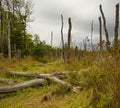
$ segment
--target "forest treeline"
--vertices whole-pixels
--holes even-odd
[[[78,50],[78,46],[74,46],[74,48],[71,48],[71,41],[72,21],[70,17],[68,20],[68,26],[69,24],[68,33],[68,39],[67,43],[64,42],[63,29],[64,23],[63,19],[63,15],[61,15],[62,26],[61,27],[61,36],[62,48],[53,48],[52,45],[52,34],[54,33],[51,33],[51,45],[48,45],[44,42],[46,41],[42,41],[39,39],[39,35],[35,34],[33,35],[28,33],[26,29],[27,26],[30,21],[32,21],[31,17],[33,4],[32,1],[28,0],[0,0],[0,53],[6,57],[11,58],[16,55],[20,57],[30,55],[40,57],[42,57],[46,55],[51,56],[51,55],[56,56],[63,57],[64,61],[68,61],[69,63],[70,56],[73,54],[70,52],[75,52],[74,56],[78,55],[78,59],[81,55],[80,52],[85,52],[86,54],[87,46],[87,41],[91,42],[91,47],[92,51],[94,50],[93,41],[92,42],[93,34],[93,23],[92,21],[91,28],[91,39],[87,39],[87,38],[83,40],[83,45],[84,49],[82,51]],[[100,36],[100,40],[98,44],[100,53],[101,56],[104,49],[106,48],[106,51],[113,54],[117,54],[119,50],[119,42],[118,38],[119,20],[119,2],[116,6],[115,20],[114,37],[114,41],[113,45],[110,44],[109,35],[107,28],[107,22],[104,13],[102,9],[102,5],[99,6],[100,11],[101,15],[98,19],[99,25]],[[102,24],[103,26],[104,31],[106,38],[106,40],[103,40],[102,31]],[[102,47],[104,47],[105,44],[105,48]]]
[[[33,4],[32,1],[28,0],[0,0],[0,52],[3,56],[11,58],[16,55],[19,56],[33,55],[34,56],[41,56],[41,57],[48,52],[54,52],[55,49],[52,49],[51,46],[48,45],[44,42],[46,41],[40,41],[39,36],[40,35],[35,34],[33,35],[27,32],[26,27],[27,27],[29,22],[32,21],[31,17]]]

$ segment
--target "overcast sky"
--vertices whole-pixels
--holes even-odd
[[[114,31],[115,9],[115,5],[118,3],[120,3],[120,0],[33,0],[34,7],[33,8],[32,19],[33,17],[34,21],[29,23],[28,27],[28,31],[34,34],[38,34],[39,35],[41,40],[45,40],[47,44],[50,44],[51,32],[52,30],[53,32],[53,45],[55,46],[59,46],[61,42],[61,36],[60,32],[61,26],[61,14],[63,15],[64,19],[64,37],[65,41],[67,39],[68,27],[68,18],[71,17],[72,23],[72,42],[74,42],[78,45],[80,45],[80,44],[86,36],[91,37],[91,23],[93,19],[94,25],[94,31],[93,38],[94,42],[98,42],[99,40],[99,28],[98,17],[101,15],[99,9],[99,5],[102,4],[102,6],[107,22],[107,26],[110,37],[113,39]],[[103,34],[104,36],[104,32],[103,30]]]

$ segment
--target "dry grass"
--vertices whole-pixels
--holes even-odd
[[[120,66],[119,55],[117,59],[117,60],[111,57],[106,57],[102,60],[99,60],[90,56],[85,56],[87,57],[82,58],[80,62],[76,61],[74,61],[70,64],[64,64],[61,60],[59,64],[55,63],[54,63],[50,65],[39,66],[37,65],[41,62],[36,61],[30,57],[27,57],[19,61],[15,58],[14,57],[11,61],[5,58],[0,58],[0,77],[5,78],[21,81],[29,80],[29,78],[19,77],[15,77],[7,76],[7,72],[12,71],[24,71],[28,72],[45,73],[49,73],[73,70],[78,71],[78,73],[71,73],[66,77],[63,79],[65,80],[72,84],[81,86],[82,88],[81,92],[77,94],[75,94],[71,91],[67,91],[67,88],[65,88],[59,85],[49,82],[45,84],[45,85],[41,87],[37,87],[29,88],[16,92],[7,94],[0,94],[0,107],[3,108],[55,108],[87,108],[85,107],[92,108],[119,108],[120,104],[119,100],[120,96],[120,83],[119,79],[120,77],[120,73],[119,64]],[[89,67],[89,71],[84,72],[80,72],[81,69],[85,69]],[[44,96],[50,96],[44,101],[42,101],[42,100]],[[53,92],[53,94],[52,95],[49,93]]]

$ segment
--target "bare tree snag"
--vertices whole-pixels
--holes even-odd
[[[71,18],[69,18],[68,21],[69,26],[68,33],[68,49],[67,58],[67,62],[70,63],[70,50],[71,38],[71,33],[72,27]]]
[[[8,42],[8,58],[11,59],[11,28],[10,23],[11,19],[10,14],[10,5],[8,0],[6,0],[7,8],[7,12],[6,10],[7,15],[7,19],[8,27],[7,25],[8,29],[7,27],[8,31],[7,30],[8,33],[8,38],[7,36]]]
[[[118,51],[118,37],[119,23],[119,2],[116,6],[116,13],[115,18],[115,22],[114,35],[114,49],[116,55]]]
[[[10,31],[11,33],[10,28],[10,22],[9,13],[7,12],[8,25],[8,58],[11,59],[11,38],[10,33],[11,35]]]
[[[75,57],[78,57],[78,47],[76,45],[75,50]]]
[[[86,45],[86,41],[87,40],[83,39],[83,45],[85,53],[86,53],[86,48],[87,50]]]
[[[100,39],[99,45],[100,47],[100,56],[102,56],[103,43],[102,38],[102,24],[101,17],[99,17],[99,27]]]
[[[63,32],[63,25],[64,27],[63,19],[63,15],[61,13],[61,19],[62,23],[61,30],[61,35],[62,47],[62,55],[64,62],[65,60],[65,50],[64,45]]]
[[[92,40],[93,36],[93,22],[92,20],[91,27],[91,48],[93,52],[93,38]]]
[[[44,83],[46,81],[43,79],[37,79],[33,80],[21,83],[14,85],[12,85],[0,87],[0,93],[6,93],[18,91],[18,90],[29,87],[34,86],[40,85]]]
[[[53,45],[53,31],[51,31],[51,49]]]
[[[0,0],[0,21],[1,19],[0,26],[1,29],[0,34],[0,39],[1,45],[0,43],[1,51],[3,54],[3,44],[2,46],[3,42],[3,16],[2,7],[2,3],[1,2],[3,1]]]
[[[106,35],[106,48],[109,53],[110,51],[110,44],[108,31],[106,25],[106,20],[102,9],[102,5],[99,6],[102,17],[104,26],[104,30]]]

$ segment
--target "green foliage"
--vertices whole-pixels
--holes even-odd
[[[45,46],[42,42],[41,43],[36,45],[35,47],[34,45],[33,52],[33,56],[42,57],[43,57],[46,51]]]
[[[66,86],[60,85],[58,85],[54,90],[53,94],[56,96],[64,96],[70,92],[70,88]]]
[[[46,61],[44,58],[45,57],[49,57],[49,59],[48,60],[53,57],[54,58],[55,58],[57,50],[58,49],[52,48],[50,48],[52,47],[48,45],[44,42],[46,41],[39,41],[39,43],[34,43],[34,45],[32,49],[32,56],[38,60],[45,62],[43,61],[45,60],[46,63],[47,59]],[[38,42],[38,41],[37,40],[37,42]]]
[[[8,44],[7,40],[8,42],[7,36],[8,38],[8,18],[11,22],[10,23],[10,36],[12,55],[13,57],[17,52],[17,50],[21,50],[22,52],[23,57],[25,55],[30,55],[30,50],[32,46],[32,36],[26,32],[26,28],[27,24],[30,20],[30,16],[32,12],[32,2],[28,0],[16,0],[14,1],[4,0],[0,2],[3,5],[0,5],[1,19],[1,24],[0,22],[1,26],[0,31],[1,32],[0,39],[0,52],[4,53],[4,55],[7,55],[8,53],[8,45],[6,44]],[[7,13],[6,9],[7,7],[8,11]]]
[[[80,85],[80,75],[76,72],[70,72],[68,76],[67,81],[71,83],[69,84],[76,85]]]

